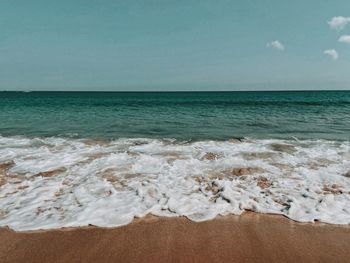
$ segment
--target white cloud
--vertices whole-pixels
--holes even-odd
[[[330,50],[325,50],[323,53],[326,55],[330,56],[333,60],[337,60],[339,57],[339,55],[337,51],[333,49],[328,49]]]
[[[350,44],[350,35],[344,35],[340,37],[338,41],[344,43]]]
[[[331,29],[337,30],[339,31],[344,29],[349,22],[350,24],[350,17],[336,16],[338,17],[333,17],[328,23]]]
[[[274,48],[281,51],[285,50],[285,47],[284,46],[280,41],[276,40],[268,43],[267,44],[266,46],[269,48]]]

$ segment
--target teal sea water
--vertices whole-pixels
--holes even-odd
[[[245,137],[261,139],[282,138],[346,140],[350,140],[350,91],[304,91],[302,92],[166,92],[162,93],[84,92],[0,92],[0,135],[9,136],[50,137],[50,136],[107,139],[130,138],[174,138],[184,140],[203,140],[208,139],[223,140],[235,137]]]

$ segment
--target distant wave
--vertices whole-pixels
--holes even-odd
[[[88,102],[80,102],[75,106],[83,106],[85,105],[91,107],[113,107],[117,106],[140,107],[152,107],[167,106],[171,105],[176,106],[197,106],[201,107],[206,106],[215,106],[219,107],[238,106],[280,106],[284,107],[297,106],[350,106],[350,101],[346,100],[328,101],[255,101],[219,101],[221,100],[213,101],[181,101],[177,102],[171,101],[163,101],[149,100],[145,101],[141,100],[139,101],[115,102],[114,101],[108,102],[96,102],[92,103]],[[34,103],[31,104],[34,105]]]

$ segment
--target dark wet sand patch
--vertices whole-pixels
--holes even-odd
[[[50,177],[55,176],[66,171],[66,169],[64,168],[60,168],[52,170],[41,172],[40,172],[34,175],[34,177],[39,177],[37,176],[46,177]]]

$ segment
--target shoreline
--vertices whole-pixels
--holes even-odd
[[[232,217],[235,221],[239,220],[239,217],[266,217],[281,218],[284,220],[290,221],[295,224],[300,225],[318,227],[327,226],[331,227],[350,228],[350,224],[333,224],[316,220],[313,222],[302,222],[292,219],[287,216],[283,214],[273,213],[263,213],[252,211],[246,210],[240,215],[230,214],[225,216],[221,215],[217,215],[215,218],[201,221],[194,221],[190,219],[185,216],[161,216],[150,214],[148,214],[142,217],[135,217],[131,222],[124,225],[116,226],[100,226],[91,224],[79,226],[70,226],[66,227],[50,228],[22,230],[15,230],[8,226],[0,226],[0,231],[5,230],[18,234],[22,233],[25,234],[33,234],[47,232],[54,232],[58,231],[61,232],[83,230],[99,229],[102,230],[113,230],[127,227],[131,225],[137,224],[152,223],[157,221],[178,220],[182,221],[183,220],[188,221],[192,224],[200,224],[213,221],[224,220],[230,219]]]
[[[193,222],[183,217],[172,218],[149,216],[135,220],[129,225],[112,228],[103,228],[91,226],[84,227],[16,232],[7,228],[0,228],[0,262],[6,262],[168,262],[221,262],[225,261],[246,262],[345,262],[350,256],[348,245],[350,241],[350,225],[332,225],[321,223],[299,223],[286,218],[280,215],[262,214],[247,212],[240,216],[230,215],[199,223]]]
[[[195,221],[201,221],[211,219],[220,214],[240,214],[246,210],[267,213],[283,214],[294,220],[304,222],[320,221],[333,224],[350,224],[350,211],[347,209],[350,203],[350,160],[348,156],[350,149],[350,142],[338,143],[331,141],[288,142],[279,140],[243,141],[231,140],[223,142],[215,141],[206,141],[183,143],[149,139],[126,139],[104,144],[94,141],[69,140],[56,138],[47,139],[7,138],[0,136],[0,156],[6,156],[0,162],[1,208],[0,225],[7,226],[17,230],[26,230],[67,226],[93,225],[110,227],[124,225],[130,223],[134,217],[151,213],[159,216],[180,215]]]

